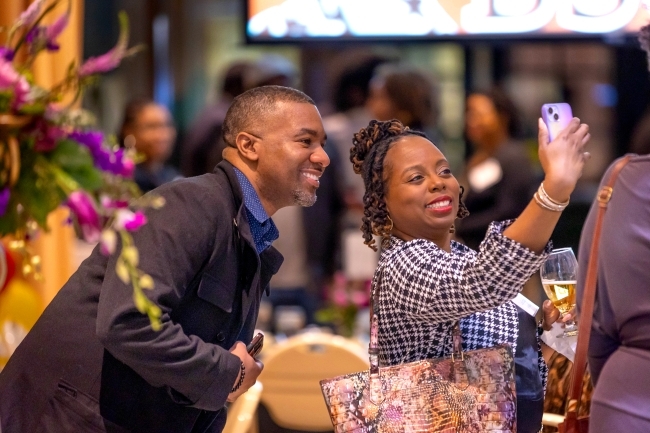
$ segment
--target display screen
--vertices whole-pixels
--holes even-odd
[[[247,0],[247,12],[246,32],[248,41],[334,40],[423,39],[468,39],[488,36],[509,38],[598,37],[605,35],[623,35],[635,33],[643,26],[649,23],[650,13],[647,8],[650,4],[650,0]]]

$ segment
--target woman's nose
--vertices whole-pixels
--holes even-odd
[[[431,181],[429,187],[430,191],[442,190],[446,189],[446,186],[444,180],[437,176],[434,176]]]

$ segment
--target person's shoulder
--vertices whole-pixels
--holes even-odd
[[[218,206],[217,209],[223,209],[224,206],[229,207],[232,200],[232,192],[230,184],[226,176],[217,172],[213,172],[197,176],[189,177],[180,177],[164,184],[151,192],[163,197],[169,203],[176,203],[180,206],[204,208]]]
[[[429,240],[421,238],[405,241],[392,236],[389,243],[388,247],[382,251],[381,261],[389,264],[393,263],[406,265],[419,263],[424,260],[430,260],[432,257],[440,255],[441,256],[450,254],[436,245],[435,243]]]

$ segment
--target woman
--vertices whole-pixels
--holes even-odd
[[[466,102],[465,131],[467,139],[472,145],[473,151],[466,165],[464,182],[468,187],[465,203],[470,213],[469,217],[465,219],[458,225],[456,234],[470,248],[476,249],[484,237],[491,222],[515,218],[524,210],[536,185],[536,178],[523,144],[513,139],[516,134],[515,109],[513,103],[502,93],[494,90],[487,92],[476,92],[469,95]]]
[[[134,147],[145,159],[136,166],[134,180],[143,192],[149,191],[165,183],[180,177],[180,173],[173,167],[166,163],[171,154],[176,136],[176,131],[169,112],[166,107],[146,99],[140,99],[129,102],[126,107],[122,126],[120,130],[120,143],[126,147]]]
[[[370,93],[365,105],[373,118],[384,121],[392,119],[396,119],[409,128],[425,132],[440,145],[436,128],[437,112],[436,90],[433,81],[420,71],[405,67],[394,65],[387,65],[379,67],[370,84]]]
[[[591,404],[589,429],[591,433],[617,432],[640,433],[650,432],[650,335],[650,265],[650,155],[641,155],[633,158],[621,171],[613,188],[613,193],[604,217],[599,249],[596,297],[588,354],[589,368],[594,386]],[[579,270],[577,290],[578,307],[581,303],[596,217],[600,203],[595,201],[586,220],[582,233],[579,251]],[[609,178],[614,162],[603,178],[603,184]]]
[[[373,235],[381,236],[383,249],[375,278],[383,272],[379,293],[379,345],[381,361],[385,366],[450,355],[450,332],[454,324],[461,319],[465,351],[506,342],[515,346],[535,336],[534,329],[520,331],[520,315],[515,305],[508,301],[516,296],[527,279],[538,270],[549,249],[548,240],[576,184],[588,154],[582,151],[589,138],[588,127],[574,118],[569,127],[550,144],[547,131],[540,119],[539,156],[546,175],[543,185],[546,195],[537,194],[515,222],[493,223],[478,252],[450,239],[455,219],[468,214],[461,200],[461,190],[443,154],[421,133],[405,128],[399,121],[373,122],[354,136],[351,158],[355,171],[363,176],[366,188],[362,229],[366,244],[375,249]],[[518,429],[520,433],[537,432],[541,427],[544,361],[538,359],[538,350],[533,351],[533,359],[514,346],[515,354],[534,362],[537,372],[530,378],[530,367],[517,370],[517,384],[538,385],[529,401],[521,400],[518,388]],[[530,400],[536,405],[536,415],[523,410],[531,407]],[[551,312],[545,308],[546,318],[551,320]]]

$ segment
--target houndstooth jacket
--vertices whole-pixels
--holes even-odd
[[[381,365],[392,365],[430,358],[449,356],[451,352],[451,329],[460,319],[464,350],[491,347],[501,343],[510,343],[515,354],[518,331],[517,306],[511,301],[521,290],[524,284],[539,268],[551,248],[550,242],[543,254],[538,255],[502,234],[511,221],[491,223],[478,252],[452,240],[450,253],[441,249],[432,242],[424,239],[417,239],[406,242],[392,236],[388,245],[382,252],[374,279],[375,284],[380,280],[379,295],[379,344]],[[545,386],[547,369],[539,351],[540,374]]]

